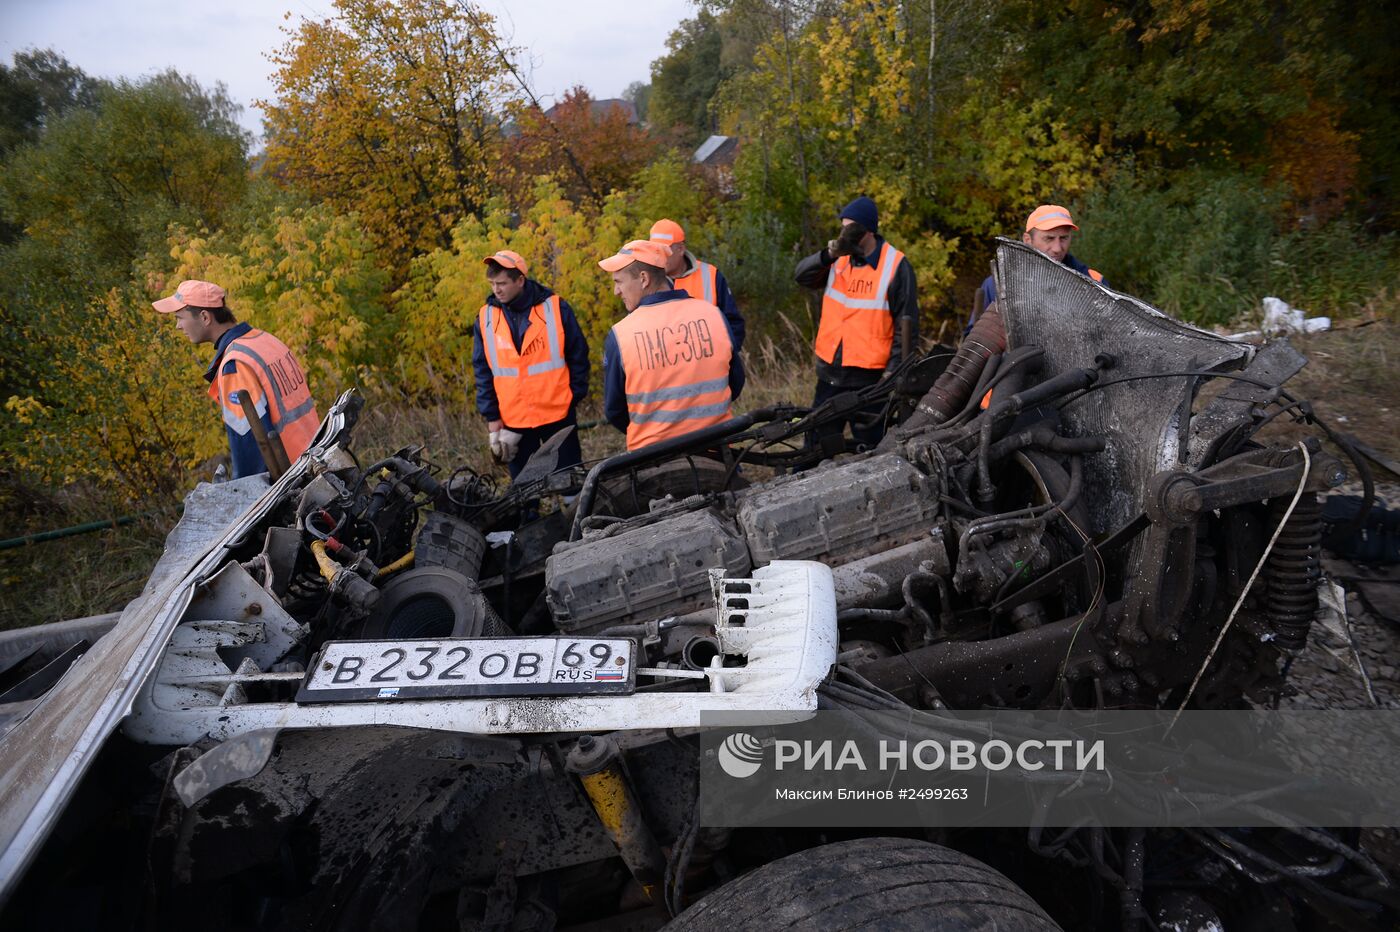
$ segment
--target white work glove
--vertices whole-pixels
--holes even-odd
[[[513,460],[519,448],[522,435],[503,427],[498,430],[489,432],[489,446],[494,459],[502,463],[508,463]]]

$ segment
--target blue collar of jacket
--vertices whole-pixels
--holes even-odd
[[[212,383],[216,377],[223,356],[229,344],[238,338],[250,332],[253,328],[247,322],[240,322],[222,334],[216,343],[216,353],[204,375],[205,380]]]
[[[1074,271],[1085,276],[1089,275],[1089,267],[1071,254],[1067,253],[1061,262]]]
[[[878,263],[885,241],[879,234],[875,234],[875,243],[873,251],[868,255],[864,257],[852,257],[852,265],[867,265],[873,268],[878,268]]]
[[[486,300],[489,305],[499,308],[514,314],[528,314],[531,309],[537,305],[542,303],[555,293],[552,290],[527,277],[525,281],[525,286],[516,298],[504,305],[492,294],[488,296]]]
[[[654,305],[674,300],[679,300],[686,299],[690,297],[686,291],[678,289],[671,289],[658,292],[645,296],[638,302],[638,307]]]

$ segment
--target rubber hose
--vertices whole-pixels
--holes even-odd
[[[921,400],[909,426],[914,426],[913,419],[924,416],[918,423],[943,424],[965,406],[989,358],[1005,351],[1007,344],[1005,327],[999,310],[993,304],[978,319],[948,366]]]

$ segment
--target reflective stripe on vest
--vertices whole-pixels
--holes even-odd
[[[263,397],[254,401],[259,414],[267,413],[274,429],[278,432],[289,460],[293,462],[305,451],[314,438],[320,422],[305,374],[285,344],[265,331],[254,329],[227,345],[221,360],[218,373],[210,386],[209,394],[222,404],[224,422],[241,435],[249,429],[240,406],[226,397],[229,393],[224,391],[222,369],[229,362],[241,363],[256,375]]]
[[[623,369],[628,416],[627,445],[630,451],[724,421],[730,416],[729,368],[733,349],[723,316],[714,305],[697,298],[685,298],[639,307],[612,328]]]
[[[889,306],[888,293],[896,269],[905,256],[886,241],[882,245],[875,269],[865,264],[854,266],[849,257],[841,256],[830,268],[822,303],[822,316],[813,350],[823,361],[832,363],[837,347],[842,347],[842,366],[882,369],[888,361],[894,336],[894,325]]]
[[[484,352],[489,366],[502,420],[508,427],[519,428],[537,427],[564,420],[573,402],[568,370],[563,352],[563,331],[559,297],[552,295],[543,302],[530,309],[530,321],[522,340],[522,349],[517,352],[506,315],[488,303],[481,308],[479,326]]]
[[[694,270],[687,275],[674,279],[674,288],[685,291],[693,298],[699,299],[711,304],[717,304],[716,296],[717,292],[717,270],[714,265],[696,260]]]

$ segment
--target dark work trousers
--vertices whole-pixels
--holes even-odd
[[[521,471],[539,447],[558,431],[569,426],[575,426],[575,429],[560,447],[557,468],[563,468],[583,463],[574,412],[570,412],[566,418],[556,423],[532,428],[508,428],[522,435],[516,454],[508,465],[509,474],[513,480]]]
[[[874,448],[882,438],[885,432],[883,420],[877,420],[870,426],[859,425],[847,418],[841,426],[843,430],[846,424],[850,424],[853,439],[868,448]],[[861,388],[842,387],[818,378],[814,395],[813,406],[817,406],[837,395]],[[877,417],[883,409],[883,403],[876,403],[860,410],[859,414]]]

